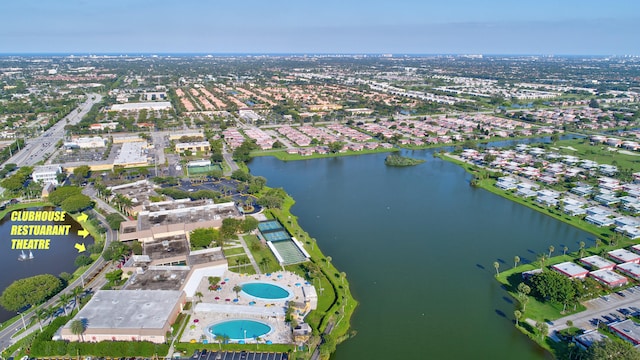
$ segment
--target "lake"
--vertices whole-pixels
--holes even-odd
[[[332,358],[336,360],[371,359],[397,359],[401,356],[412,359],[465,359],[480,358],[503,359],[542,359],[550,356],[513,327],[515,304],[494,278],[493,261],[499,261],[502,270],[512,267],[514,256],[518,255],[524,262],[533,261],[551,245],[560,250],[565,244],[573,252],[581,241],[592,245],[595,239],[592,235],[481,189],[470,187],[471,176],[454,164],[432,157],[432,150],[402,151],[406,155],[427,160],[418,166],[403,168],[385,167],[385,154],[379,154],[285,162],[269,157],[254,158],[249,164],[252,174],[266,177],[270,187],[282,187],[297,201],[292,211],[299,219],[300,225],[314,237],[326,256],[331,256],[338,270],[346,272],[354,296],[360,303],[352,320],[352,327],[358,334],[340,345]]]
[[[16,221],[11,221],[11,212],[6,217],[0,220],[0,234],[2,250],[0,254],[0,271],[3,275],[0,279],[0,289],[4,289],[16,280],[41,274],[51,274],[57,276],[63,272],[73,273],[77,267],[73,263],[80,252],[74,247],[76,243],[84,243],[86,247],[94,243],[93,237],[89,236],[84,239],[76,233],[83,228],[67,214],[64,221]],[[26,235],[11,235],[11,229],[13,225],[69,225],[68,235],[50,235],[46,236]],[[12,239],[40,239],[43,238],[50,239],[49,249],[31,250],[24,250],[26,256],[31,251],[34,259],[22,261],[18,260],[23,250],[16,249],[12,249]],[[6,311],[0,307],[0,323],[16,315],[15,313]],[[41,208],[30,208],[21,210],[41,210]],[[89,256],[88,250],[82,253]],[[52,208],[44,208],[48,210],[55,210]]]

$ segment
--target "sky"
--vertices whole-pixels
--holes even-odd
[[[529,54],[552,55],[640,55],[640,1],[634,0],[294,0],[1,0],[0,5],[0,53],[261,53],[309,53],[350,54],[373,53],[414,54]]]

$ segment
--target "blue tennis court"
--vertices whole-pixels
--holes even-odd
[[[269,221],[264,221],[259,223],[258,225],[258,229],[262,232],[268,232],[278,230],[282,230],[283,228],[281,224],[276,220],[267,220]]]
[[[263,233],[262,232],[263,237],[268,241],[275,242],[280,241],[289,240],[290,238],[289,234],[286,231],[282,230],[279,231]]]

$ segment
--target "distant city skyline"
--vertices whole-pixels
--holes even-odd
[[[0,13],[4,14],[0,27],[0,53],[252,53],[261,54],[284,53],[310,53],[348,54],[369,53],[421,54],[500,54],[581,55],[640,55],[640,40],[637,35],[637,25],[640,21],[640,2],[633,0],[606,2],[591,0],[542,0],[534,2],[515,2],[508,0],[391,1],[369,0],[307,2],[285,0],[228,2],[216,1],[116,0],[101,2],[85,0],[48,1],[44,0],[25,0],[0,2]]]

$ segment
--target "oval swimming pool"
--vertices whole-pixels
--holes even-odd
[[[272,300],[281,299],[286,299],[291,297],[291,293],[286,289],[277,285],[271,284],[269,283],[257,282],[248,283],[242,284],[242,291],[247,294],[256,298]]]
[[[252,320],[241,319],[239,320],[232,320],[226,321],[216,324],[210,326],[208,330],[213,336],[228,336],[230,340],[235,341],[250,339],[254,339],[263,336],[272,330],[270,326],[261,322]]]

